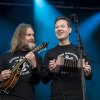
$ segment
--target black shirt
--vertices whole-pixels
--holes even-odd
[[[36,55],[36,57],[37,67],[34,69],[32,69],[32,66],[30,62],[26,60],[21,66],[22,66],[21,76],[20,77],[14,88],[10,91],[9,95],[17,96],[19,97],[26,98],[28,100],[33,100],[34,98],[34,84],[36,84],[40,82],[40,77],[42,62],[42,60],[40,56]],[[22,51],[24,52],[16,52],[14,53],[8,52],[2,56],[1,60],[0,61],[0,72],[6,69],[11,69],[15,67],[18,62],[19,64],[19,60],[23,59],[23,58],[28,52],[26,51]],[[3,91],[2,95],[6,95]]]
[[[57,57],[61,55],[62,56],[66,59],[70,59],[70,60],[74,59],[78,60],[80,58],[79,53],[79,47],[77,46],[75,46],[71,44],[63,46],[60,46],[58,45],[52,49],[48,51],[47,52],[44,59],[44,64],[42,70],[42,77],[43,77],[42,79],[43,83],[46,83],[50,81],[51,80],[52,80],[51,87],[51,100],[63,100],[63,97],[65,97],[65,100],[82,100],[82,93],[81,78],[81,72],[82,71],[78,70],[74,72],[64,72],[63,69],[58,73],[54,73],[50,72],[49,67],[48,69],[49,60],[56,59],[57,59]],[[85,57],[84,54],[83,57]]]

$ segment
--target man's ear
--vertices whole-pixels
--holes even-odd
[[[72,32],[72,28],[70,28],[68,30],[70,34]]]

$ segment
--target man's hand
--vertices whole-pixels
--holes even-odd
[[[29,52],[28,55],[27,53],[25,57],[31,62],[33,70],[35,67],[36,69],[36,60],[35,56],[33,52]]]
[[[5,70],[1,72],[0,77],[0,81],[3,81],[11,76],[11,71],[9,70]]]
[[[57,72],[56,64],[56,60],[54,59],[52,60],[50,60],[49,63],[49,68],[51,72]]]
[[[83,62],[83,68],[85,76],[88,76],[91,72],[91,66],[87,63],[89,62],[85,62],[84,64]]]
[[[60,71],[60,67],[64,64],[64,58],[60,56],[58,56],[56,61],[55,59],[49,61],[49,68],[51,72],[59,72]]]

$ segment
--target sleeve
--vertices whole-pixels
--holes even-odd
[[[93,73],[91,69],[91,73],[87,76],[85,76],[86,81],[87,80],[91,80],[93,76]]]
[[[40,56],[36,56],[36,60],[37,64],[36,68],[32,70],[32,83],[37,84],[41,81],[41,72],[42,62],[42,58]]]
[[[1,73],[2,69],[2,65],[1,56],[0,58],[0,75]]]
[[[0,76],[1,74],[2,68],[1,64],[2,60],[1,62],[1,56],[0,58]],[[2,82],[0,79],[0,84],[1,86],[1,82]]]
[[[44,58],[44,60],[42,68],[42,81],[45,85],[46,84],[52,79],[53,73],[51,72],[50,71],[48,67],[49,61],[50,60],[49,53],[47,52]]]
[[[3,54],[0,58],[0,75],[2,71],[6,69],[5,60],[5,56]]]
[[[0,74],[1,76],[1,72],[5,69],[3,56],[1,56],[0,59]],[[0,86],[2,82],[0,79]]]

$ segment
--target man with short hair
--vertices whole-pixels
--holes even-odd
[[[82,85],[81,81],[82,83],[81,77],[82,79],[81,68],[78,68],[77,63],[80,58],[79,51],[79,47],[75,45],[72,44],[69,40],[69,36],[72,30],[69,19],[65,17],[58,17],[55,21],[55,30],[56,36],[59,42],[59,44],[53,48],[47,51],[47,52],[44,59],[44,64],[42,70],[42,79],[43,83],[47,83],[51,80],[52,80],[51,87],[51,95],[50,100],[83,100],[83,94]],[[82,60],[84,75],[86,79],[91,79],[92,77],[91,67],[90,66],[86,60],[86,58],[84,54]]]

